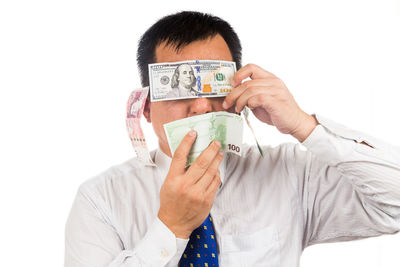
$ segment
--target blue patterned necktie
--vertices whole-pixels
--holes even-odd
[[[190,237],[189,241],[185,250],[180,260],[179,265],[181,267],[218,267],[218,260],[216,242],[214,230],[210,214],[203,223],[197,228],[193,231]]]

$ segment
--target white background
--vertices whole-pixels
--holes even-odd
[[[138,39],[150,25],[162,16],[182,10],[194,10],[210,12],[230,22],[242,39],[244,63],[255,63],[272,72],[284,81],[300,106],[308,113],[318,113],[348,126],[365,132],[400,147],[399,105],[400,75],[400,1],[272,1],[163,1],[45,1],[24,1],[12,0],[0,2],[0,204],[0,266],[62,266],[64,249],[64,227],[75,193],[82,182],[115,164],[121,163],[134,155],[125,127],[124,115],[126,100],[132,89],[140,85],[135,59]],[[300,266],[400,266],[400,235],[393,235],[353,242],[312,246],[305,250]],[[253,117],[258,137],[263,144],[277,145],[282,142],[296,142],[292,137],[282,135],[273,127],[257,123]],[[143,122],[150,148],[155,148],[157,143],[151,127]],[[245,142],[254,143],[247,132]]]

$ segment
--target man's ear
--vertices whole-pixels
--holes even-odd
[[[144,108],[143,113],[143,114],[145,117],[147,121],[147,122],[151,123],[151,118],[150,114],[151,104],[150,99],[151,98],[147,97]]]

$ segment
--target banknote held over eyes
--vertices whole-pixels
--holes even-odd
[[[149,64],[150,99],[152,102],[159,101],[204,97],[225,97],[232,89],[231,82],[236,70],[236,66],[235,62],[227,61],[205,60],[190,60],[186,61],[161,63]]]

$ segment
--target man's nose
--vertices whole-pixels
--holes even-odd
[[[191,103],[189,116],[199,115],[202,114],[214,111],[210,100],[209,99],[204,97],[205,98],[197,98]]]

